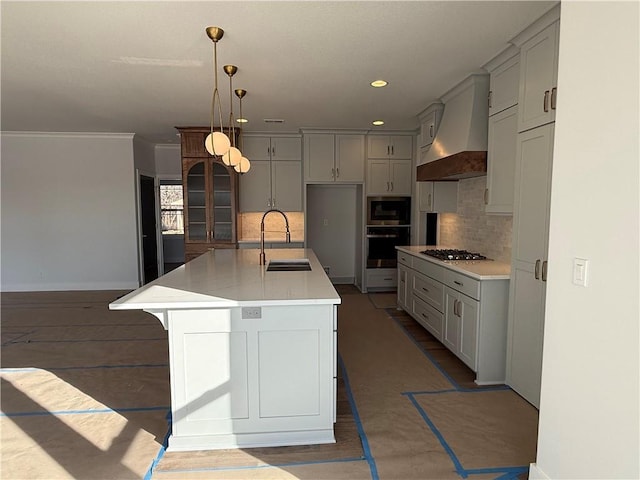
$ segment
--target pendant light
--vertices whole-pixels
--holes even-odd
[[[214,45],[213,53],[214,87],[212,97],[210,119],[210,132],[205,141],[205,147],[209,154],[217,156],[223,155],[229,151],[231,144],[229,138],[222,130],[222,112],[218,87],[217,58],[217,44],[224,34],[224,30],[218,27],[206,27],[206,33],[212,41]],[[216,111],[216,101],[217,101],[220,131],[214,131],[214,119]]]
[[[250,163],[249,159],[244,156],[242,156],[239,161],[234,167],[234,168],[238,173],[243,174],[249,171],[250,167]],[[240,119],[244,119],[242,112],[242,99],[247,94],[246,90],[240,89],[236,89],[235,92],[240,101],[240,109],[239,113],[240,115]],[[239,144],[241,150],[243,147],[243,132],[241,128],[239,136]]]
[[[228,151],[222,156],[222,160],[225,165],[233,166],[237,165],[241,158],[242,154],[235,144],[235,123],[233,115],[233,95],[232,78],[238,69],[236,65],[225,65],[223,69],[229,78],[229,97],[230,101],[229,108],[229,132],[231,136],[231,145]]]

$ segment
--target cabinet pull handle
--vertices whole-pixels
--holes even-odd
[[[387,145],[387,155],[390,155],[390,147],[391,146]]]
[[[458,300],[454,300],[454,315],[460,317],[460,303]]]
[[[335,174],[335,168],[332,168],[331,171],[332,179],[336,180],[335,179],[336,177]]]
[[[393,157],[394,153],[394,147],[395,146],[391,145],[391,154]]]
[[[424,292],[429,292],[429,289],[428,289],[424,287],[422,287],[422,290],[426,291]]]
[[[488,107],[491,108],[492,108],[492,91],[489,91],[488,96]]]
[[[460,282],[454,280],[454,282],[456,285],[463,286],[463,284],[464,283]]]
[[[269,198],[267,202],[267,207],[271,207],[271,199]]]
[[[430,138],[433,138],[434,137],[433,128],[434,130],[434,125],[430,125]]]
[[[394,188],[393,186],[393,182],[390,182],[391,190],[392,192]]]
[[[272,156],[275,156],[275,147],[276,146],[272,147],[271,152]]]
[[[534,276],[535,280],[540,279],[540,261],[538,258],[535,263]]]
[[[274,196],[272,199],[272,206],[275,207],[276,207],[276,200]]]
[[[542,273],[541,277],[542,281],[546,282],[547,280],[547,262],[546,260],[542,262]]]
[[[421,316],[425,318],[425,319],[429,319],[428,315],[425,314],[421,312]]]
[[[549,101],[549,90],[546,90],[544,94],[543,105],[543,111],[548,113],[549,109],[548,105]]]
[[[486,188],[484,194],[484,204],[487,205],[488,205],[488,198],[489,190],[490,189]]]
[[[390,278],[385,278],[382,280],[386,281],[390,281],[393,279],[389,277]]]
[[[336,177],[339,177],[339,168],[336,168]]]
[[[431,209],[432,207],[432,195],[430,192],[428,195],[428,208]]]
[[[554,110],[556,109],[557,97],[557,87],[553,87],[551,91],[551,96],[550,105],[552,110]]]
[[[386,183],[387,186],[386,191],[389,191],[389,182]]]

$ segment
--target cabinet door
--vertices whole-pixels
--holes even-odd
[[[487,213],[508,214],[513,212],[513,207],[517,137],[517,118],[518,106],[516,105],[493,116],[489,117],[488,133],[487,176],[487,194],[485,198],[486,204],[485,210]]]
[[[390,192],[395,195],[405,195],[410,196],[412,192],[412,165],[410,160],[390,160],[389,163],[390,178],[389,176],[390,186]]]
[[[183,162],[184,202],[185,224],[185,243],[198,242],[205,242],[209,241],[209,237],[210,227],[209,223],[210,215],[208,211],[209,200],[208,171],[207,160],[196,160],[188,159]]]
[[[434,182],[418,182],[419,212],[432,212],[433,204],[433,198]]]
[[[460,318],[457,314],[457,292],[448,287],[445,287],[445,322],[442,342],[450,350],[455,353],[459,352],[460,336]]]
[[[557,84],[558,36],[558,23],[557,21],[522,45],[520,57],[520,76],[518,130],[520,132],[551,122],[555,120],[555,108],[551,107],[553,90]]]
[[[479,314],[479,302],[462,294],[458,294],[458,309],[460,317],[460,339],[458,356],[468,367],[475,371],[477,370],[477,348],[478,336]]]
[[[269,161],[264,161],[252,160],[250,173],[241,176],[239,181],[240,187],[239,195],[240,197],[240,211],[245,212],[263,212],[272,207],[271,192],[271,169]]]
[[[410,273],[410,269],[402,264],[398,264],[397,283],[397,302],[398,306],[402,307],[405,311],[409,311],[408,303],[409,287],[411,283],[409,277]]]
[[[334,143],[335,137],[333,134],[308,134],[304,136],[304,175],[305,181],[314,181],[331,182],[335,180],[335,168],[334,163],[335,147]]]
[[[274,161],[271,163],[272,207],[285,211],[302,211],[302,170],[300,161]]]
[[[364,135],[335,135],[335,145],[336,151],[335,155],[336,181],[343,182],[364,182],[364,167],[365,163],[364,154]]]
[[[520,73],[519,54],[503,63],[490,73],[489,116],[493,115],[517,104],[519,93],[519,77]]]
[[[412,159],[412,154],[413,136],[391,136],[390,139],[391,148],[389,157],[396,159]]]
[[[433,111],[428,115],[421,120],[420,131],[420,146],[423,147],[431,145],[435,136],[436,124],[436,118],[437,112]]]
[[[390,175],[389,168],[389,160],[369,160],[368,164],[367,191],[369,194],[376,195],[391,195],[389,175]]]
[[[213,200],[211,212],[212,214],[212,240],[215,242],[226,243],[235,242],[235,226],[234,197],[233,178],[229,168],[220,162],[216,161],[212,161],[211,166],[212,188]]]
[[[383,159],[388,159],[391,153],[390,139],[388,136],[374,135],[370,135],[367,137],[368,145],[368,150],[367,154],[368,158]]]
[[[251,161],[270,160],[270,137],[263,137],[245,136],[242,140],[242,149],[243,155]],[[253,169],[253,162],[252,167]]]
[[[300,160],[302,155],[301,141],[299,137],[271,137],[271,156],[272,160]]]

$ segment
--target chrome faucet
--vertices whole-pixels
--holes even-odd
[[[270,213],[275,212],[280,213],[283,217],[285,221],[286,229],[286,242],[289,243],[291,242],[290,235],[290,231],[289,226],[288,219],[285,213],[280,210],[276,209],[270,209],[265,212],[262,218],[260,227],[261,233],[260,250],[261,248],[260,257],[260,265],[266,265],[266,258],[264,248],[264,221],[266,216]]]

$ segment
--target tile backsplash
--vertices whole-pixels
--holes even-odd
[[[239,240],[250,241],[259,241],[260,237],[260,226],[263,213],[240,213],[239,218],[239,229],[238,234]],[[279,214],[270,214],[265,219],[265,240],[285,240],[285,228],[284,219]],[[286,212],[289,223],[291,238],[292,241],[304,241],[304,216],[303,212]]]
[[[467,250],[480,253],[498,261],[511,262],[512,215],[487,215],[484,211],[484,193],[486,186],[486,177],[477,177],[458,181],[458,200],[457,213],[444,213],[439,215],[439,244]]]

